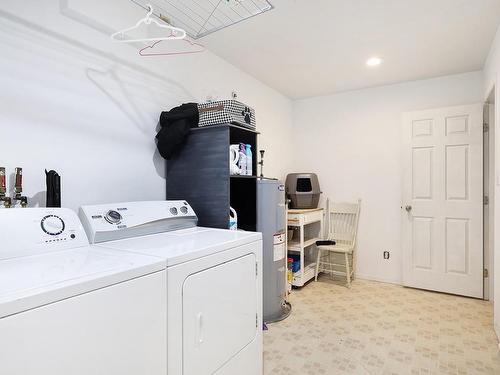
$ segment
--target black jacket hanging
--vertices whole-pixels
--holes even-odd
[[[190,128],[198,127],[199,119],[198,105],[195,103],[187,103],[168,111],[162,112],[160,116],[160,124],[161,128],[156,137],[158,150],[161,156],[166,159],[170,159],[174,155],[181,149],[189,132]]]

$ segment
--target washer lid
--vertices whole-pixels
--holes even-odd
[[[222,229],[196,227],[176,231],[144,236],[105,243],[99,245],[107,248],[130,251],[164,258],[167,262],[167,266],[171,266],[246,244],[261,240],[263,234],[256,232],[234,231]]]
[[[10,259],[0,261],[0,318],[91,291],[142,276],[165,269],[165,261],[157,258],[136,254],[119,252],[90,246],[75,249]]]

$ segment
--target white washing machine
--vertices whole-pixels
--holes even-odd
[[[26,209],[0,209],[0,374],[19,375],[127,375],[147,374],[165,375],[167,371],[166,350],[167,345],[165,316],[166,302],[166,262],[158,258],[89,246],[85,232],[76,214],[68,209]]]
[[[104,248],[156,256],[167,261],[167,291],[168,375],[203,375],[208,374],[231,375],[259,375],[263,372],[262,321],[262,238],[261,233],[223,230],[196,227],[197,218],[191,207],[184,201],[161,201],[157,202],[138,202],[92,206],[85,206],[80,209],[80,217],[90,239]]]

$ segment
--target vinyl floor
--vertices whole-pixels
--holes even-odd
[[[311,282],[301,289],[293,290],[291,298],[293,309],[291,316],[282,322],[271,324],[264,334],[264,374],[374,374],[500,374],[500,357],[497,338],[493,330],[493,308],[491,302],[401,287],[396,285],[360,280],[355,280],[350,290],[324,276],[317,282]]]

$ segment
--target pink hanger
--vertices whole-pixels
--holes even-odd
[[[162,40],[156,41],[152,44],[145,47],[139,50],[139,56],[161,56],[191,54],[199,53],[204,51],[205,47],[199,43],[193,42],[187,39],[176,40],[175,43],[185,42],[191,46],[197,47],[199,48],[191,51],[173,52],[154,52],[155,47],[160,43],[164,41],[170,43],[173,41],[166,40]]]

